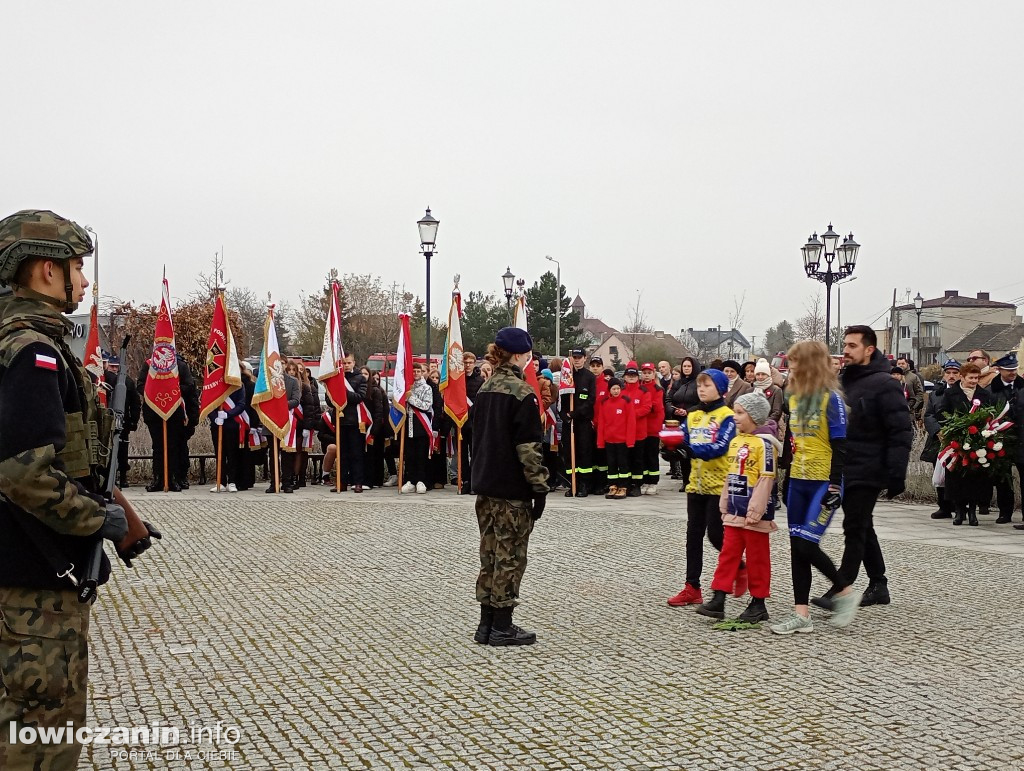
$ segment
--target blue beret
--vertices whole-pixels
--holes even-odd
[[[533,348],[533,342],[531,337],[528,332],[516,327],[503,327],[497,334],[495,338],[496,345],[512,354],[519,354],[531,352]]]

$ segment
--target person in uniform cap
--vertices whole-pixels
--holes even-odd
[[[563,446],[565,466],[568,474],[572,474],[574,470],[572,464],[570,430],[575,440],[576,497],[587,497],[593,484],[594,454],[596,447],[596,432],[593,424],[596,395],[596,379],[594,374],[584,366],[585,358],[585,350],[578,348],[570,351],[575,393],[561,395],[560,408],[563,424]],[[571,487],[566,493],[566,497],[571,497],[573,493]]]
[[[476,585],[476,597],[482,613],[474,639],[477,643],[499,646],[534,644],[536,634],[512,624],[513,610],[518,603],[521,582],[526,568],[528,540],[535,523],[543,514],[548,488],[548,472],[543,463],[543,435],[537,396],[524,379],[523,368],[531,362],[532,339],[526,331],[515,327],[505,327],[499,331],[485,356],[495,371],[480,388],[474,406],[472,488],[477,494],[476,509],[480,534],[480,570]]]
[[[24,210],[0,220],[0,284],[14,286],[14,296],[4,305],[0,328],[0,636],[0,666],[3,684],[0,696],[0,769],[75,769],[83,746],[72,739],[52,743],[11,741],[25,727],[68,730],[72,738],[86,722],[89,623],[92,600],[80,603],[78,590],[98,542],[111,539],[127,565],[160,535],[136,517],[119,491],[115,490],[116,503],[107,503],[102,496],[110,436],[104,429],[109,423],[90,376],[65,342],[70,325],[62,313],[73,313],[89,285],[82,262],[95,248],[84,228],[50,211]],[[103,552],[97,583],[107,582],[110,564]]]
[[[1024,401],[1020,392],[1024,389],[1024,379],[1018,375],[1018,361],[1016,353],[1010,352],[995,361],[994,366],[999,373],[990,383],[989,388],[994,398],[998,411],[1006,404],[1010,405],[1010,415],[1014,415],[1017,403]],[[1010,524],[1015,506],[1015,498],[1012,474],[996,482],[996,495],[999,512],[996,524]],[[1014,429],[1018,435],[1018,447],[1024,438],[1024,426],[1014,418],[1010,417],[1015,423]],[[1024,463],[1018,462],[1017,467],[1022,486],[1024,488]]]

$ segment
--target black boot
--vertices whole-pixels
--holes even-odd
[[[520,628],[512,623],[512,616],[513,608],[507,608],[494,608],[493,613],[492,625],[488,639],[488,644],[492,646],[530,645],[536,642],[536,633]]]
[[[968,526],[978,526],[979,523],[976,512],[976,508],[973,504],[968,507]]]
[[[271,494],[277,493],[278,491],[273,481],[272,480],[270,484],[268,487],[265,491],[266,493]]]
[[[696,608],[696,612],[701,615],[717,619],[724,619],[726,591],[714,590],[712,598]]]
[[[128,488],[129,486],[127,478],[127,471],[122,469],[119,473],[119,488],[123,490]]]
[[[163,490],[163,483],[162,479],[156,479],[155,477],[149,485],[145,488],[147,492],[159,492]]]
[[[967,506],[958,504],[956,508],[956,513],[953,519],[952,524],[956,526],[964,525],[963,524],[967,515]]]
[[[494,608],[486,605],[480,605],[481,612],[480,621],[474,636],[474,641],[479,644],[487,644],[489,639],[494,617]]]
[[[763,598],[752,598],[750,602],[744,611],[738,618],[739,621],[750,623],[758,623],[768,621],[770,617]]]
[[[282,481],[282,487],[281,491],[284,493],[294,493],[294,479],[291,475],[286,475]]]
[[[641,492],[639,483],[631,483],[628,488],[627,497],[641,497]]]
[[[831,611],[833,608],[833,599],[837,591],[834,586],[820,597],[815,597],[811,599],[811,604],[820,608]]]
[[[891,601],[887,586],[887,581],[883,580],[877,581],[871,580],[868,586],[862,597],[860,606],[865,607],[875,605],[888,605]]]

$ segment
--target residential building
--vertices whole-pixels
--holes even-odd
[[[980,349],[988,352],[994,361],[1010,351],[1019,351],[1024,340],[1024,326],[1020,322],[1011,324],[979,324],[964,336],[950,344],[946,352],[946,358],[954,358],[965,363],[970,351]]]
[[[646,352],[652,358],[665,359],[676,365],[685,357],[691,355],[689,351],[678,339],[660,330],[650,333],[615,332],[604,339],[592,353],[601,356],[606,365],[611,366],[617,360],[622,367],[629,361],[636,358],[636,351]],[[652,355],[653,351],[658,351],[657,356]],[[637,360],[638,365],[645,363]]]
[[[1020,321],[1015,304],[991,300],[989,292],[978,292],[976,297],[961,296],[957,290],[946,290],[942,297],[924,300],[920,317],[920,335],[918,331],[918,316],[914,303],[896,306],[896,340],[895,353],[912,357],[918,366],[934,363],[940,363],[945,359],[952,346],[980,325],[1011,325]]]
[[[681,331],[679,338],[685,347],[696,352],[694,356],[704,364],[716,358],[744,361],[751,358],[752,346],[742,333],[735,329],[726,330],[720,327],[704,330],[689,328]]]

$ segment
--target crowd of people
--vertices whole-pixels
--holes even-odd
[[[702,411],[698,380],[702,372],[716,370],[724,375],[723,409],[732,410],[740,397],[751,393],[763,396],[769,405],[767,420],[781,442],[789,436],[792,369],[782,373],[762,358],[755,361],[713,360],[705,367],[689,355],[674,367],[668,362],[628,363],[619,376],[598,357],[574,348],[565,364],[572,373],[573,392],[560,394],[563,360],[534,355],[530,365],[537,369],[544,435],[544,459],[551,491],[564,489],[567,496],[603,495],[615,499],[658,494],[662,459],[669,463],[669,476],[692,496],[705,495],[702,483],[691,484],[695,456],[667,448],[660,438],[665,427],[686,426],[696,410],[715,427],[723,417]],[[344,365],[351,392],[336,433],[333,404],[301,360],[288,359],[285,376],[289,405],[293,412],[292,430],[281,444],[277,477],[269,451],[274,444],[251,403],[256,381],[251,365],[242,361],[242,385],[208,421],[214,448],[221,444],[222,469],[219,490],[234,492],[254,488],[261,470],[272,480],[266,491],[289,493],[308,484],[334,483],[335,458],[340,451],[343,492],[398,485],[399,443],[388,419],[390,400],[381,385],[380,374],[347,358]],[[460,431],[444,409],[438,367],[417,362],[408,403],[402,493],[422,493],[462,482],[461,493],[471,493],[473,401],[494,368],[467,351],[463,355],[470,413]],[[1017,357],[1010,353],[994,362],[987,352],[975,349],[964,363],[950,359],[943,364],[943,378],[929,394],[909,357],[882,363],[898,386],[913,424],[924,429],[928,437],[920,459],[934,465],[940,452],[942,425],[953,415],[967,411],[976,399],[981,405],[1010,405],[1009,417],[1017,427],[1024,426],[1024,379],[1017,374]],[[975,525],[989,513],[994,493],[998,510],[996,524],[1009,524],[1015,509],[1014,479],[984,474],[953,474],[936,486],[938,507],[931,517]],[[188,363],[178,357],[182,404],[167,423],[167,488],[173,492],[189,488],[189,442],[199,426],[199,387]],[[148,370],[144,366],[137,381],[128,378],[127,430],[121,442],[121,485],[127,487],[128,433],[144,422],[153,438],[153,476],[148,491],[164,490],[163,421],[140,397]],[[778,457],[783,471],[790,467],[792,444],[784,441]],[[107,359],[107,382],[112,385],[120,368],[117,357]],[[851,360],[831,357],[834,374],[846,375]],[[1016,445],[1018,471],[1024,466],[1024,443]],[[322,466],[309,462],[316,447],[323,457]]]

